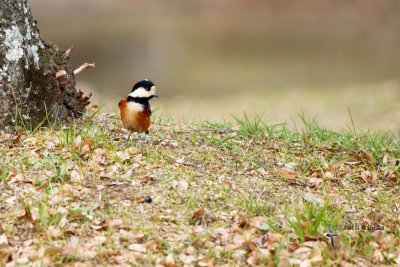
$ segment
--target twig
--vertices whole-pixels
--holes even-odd
[[[72,51],[74,48],[73,44],[71,47],[64,52],[64,57],[67,59],[69,59],[71,55]]]
[[[93,63],[85,63],[78,68],[74,70],[74,75],[76,75],[85,70],[89,68],[94,68],[95,66],[95,64]]]
[[[56,78],[59,79],[61,77],[66,75],[68,73],[64,70],[61,70],[56,73]]]

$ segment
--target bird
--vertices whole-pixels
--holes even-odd
[[[126,129],[130,132],[126,140],[125,144],[127,144],[131,136],[132,132],[142,133],[142,141],[145,141],[146,137],[146,134],[148,134],[151,123],[151,111],[149,101],[153,98],[158,96],[156,91],[156,87],[153,82],[145,78],[144,80],[137,82],[133,87],[131,92],[125,97],[119,101],[118,106],[120,111],[120,115],[123,126]],[[139,141],[139,148],[141,148],[141,144]]]

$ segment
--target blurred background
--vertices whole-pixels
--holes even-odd
[[[154,80],[161,98],[152,101],[152,108],[158,108],[157,114],[168,114],[179,120],[191,120],[232,121],[233,116],[262,114],[267,123],[298,123],[300,112],[309,118],[316,117],[321,125],[333,129],[339,129],[351,125],[349,109],[358,128],[400,130],[400,0],[325,0],[294,1],[290,0],[261,1],[237,0],[172,0],[168,1],[88,0],[30,0],[32,11],[38,21],[41,37],[66,49],[74,45],[71,63],[75,68],[86,62],[95,62],[96,68],[79,74],[77,86],[87,92],[92,92],[97,103],[104,104],[106,110],[116,110],[119,99],[128,94],[136,81],[146,78]]]

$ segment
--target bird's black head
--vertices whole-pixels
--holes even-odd
[[[153,82],[149,80],[145,79],[145,80],[140,81],[136,83],[133,87],[132,91],[130,92],[132,92],[140,88],[144,88],[145,90],[150,91],[153,86],[155,86]]]
[[[150,100],[154,97],[158,97],[158,95],[156,91],[156,88],[153,82],[149,80],[146,79],[139,82],[138,82],[134,85],[132,90],[128,97],[128,100],[135,101],[141,101],[141,102]]]

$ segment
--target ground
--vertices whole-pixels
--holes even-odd
[[[85,117],[62,129],[51,126],[44,128],[32,128],[21,124],[14,133],[0,133],[0,172],[0,266],[35,266],[60,265],[83,266],[99,265],[138,266],[239,266],[247,265],[288,266],[360,266],[400,264],[400,245],[399,146],[398,137],[391,133],[359,132],[353,128],[337,132],[322,129],[313,121],[304,120],[303,130],[296,130],[284,125],[265,125],[260,117],[250,121],[245,115],[232,124],[174,122],[171,118],[157,114],[146,143],[138,149],[139,135],[125,145],[127,134],[122,128],[117,115],[91,110]],[[334,248],[327,234],[332,236]]]

